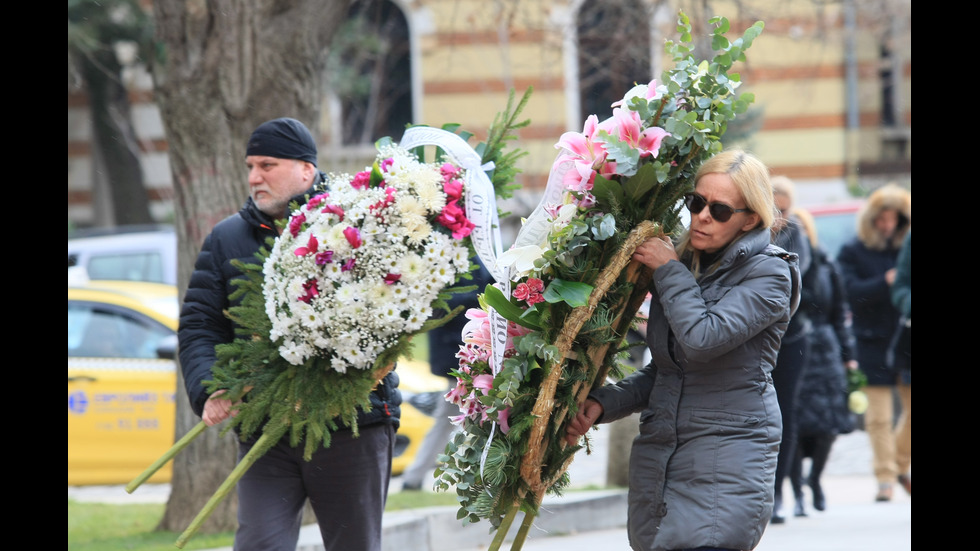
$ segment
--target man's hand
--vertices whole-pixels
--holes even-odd
[[[587,399],[584,403],[580,405],[578,412],[566,428],[566,442],[570,445],[576,445],[579,438],[585,434],[594,425],[596,420],[601,416],[604,410],[603,406],[593,399]]]
[[[237,414],[237,410],[232,409],[233,404],[231,400],[219,397],[227,391],[219,390],[212,394],[206,402],[203,409],[202,420],[209,426],[213,426],[220,423],[229,417],[233,417]]]

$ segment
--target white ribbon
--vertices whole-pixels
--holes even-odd
[[[410,149],[427,145],[437,146],[447,153],[465,172],[464,180],[466,216],[475,226],[470,236],[478,257],[501,287],[506,296],[510,295],[511,282],[505,270],[497,264],[497,259],[503,252],[495,190],[486,172],[494,168],[493,163],[483,164],[480,155],[462,138],[455,133],[432,127],[421,126],[410,128],[405,132],[400,143],[401,148]],[[490,307],[489,318],[493,339],[491,345],[494,377],[502,367],[507,335],[507,321]],[[481,474],[496,427],[494,423],[481,457]]]
[[[526,220],[518,233],[512,246],[513,248],[531,245],[542,245],[546,243],[548,235],[551,229],[551,220],[547,210],[548,205],[560,205],[564,201],[564,197],[567,191],[563,183],[566,174],[574,168],[574,163],[570,161],[559,163],[554,163],[543,195],[539,203]]]

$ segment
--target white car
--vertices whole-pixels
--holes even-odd
[[[68,268],[81,267],[89,280],[143,281],[177,285],[177,236],[172,226],[135,226],[123,227],[101,233],[81,233],[68,239]]]

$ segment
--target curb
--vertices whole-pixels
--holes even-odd
[[[492,541],[494,533],[490,532],[490,524],[484,521],[474,524],[464,524],[456,518],[458,507],[447,506],[423,508],[385,513],[383,521],[382,551],[459,551],[461,541],[470,546],[487,548]],[[627,489],[594,491],[573,491],[561,496],[546,496],[529,537],[544,537],[625,527],[627,508]],[[324,551],[317,524],[302,527],[297,551]],[[515,525],[520,524],[522,517],[515,520]],[[511,531],[513,536],[517,530],[516,526]]]

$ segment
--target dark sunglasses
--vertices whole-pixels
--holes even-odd
[[[730,220],[733,214],[740,212],[751,212],[751,209],[736,209],[726,204],[717,202],[708,203],[705,198],[696,193],[689,193],[684,196],[684,201],[689,211],[693,214],[698,214],[707,206],[710,214],[713,219],[721,223],[724,223]]]

